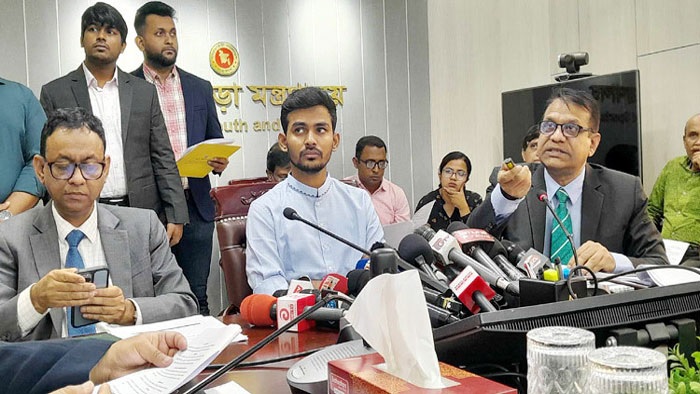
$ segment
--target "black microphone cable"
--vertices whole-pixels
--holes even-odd
[[[304,311],[290,322],[279,328],[252,347],[194,386],[182,394],[195,394],[220,377],[229,371],[239,366],[244,361],[263,347],[268,344],[295,325],[305,319],[315,311],[326,305],[329,302],[333,300],[341,300],[352,304],[353,299],[341,293],[335,294],[327,294],[323,299]]]

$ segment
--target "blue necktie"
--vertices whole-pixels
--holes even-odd
[[[66,257],[65,266],[67,268],[76,268],[80,270],[84,268],[84,263],[78,249],[78,245],[85,236],[85,234],[79,230],[72,230],[66,237],[69,247]],[[73,327],[71,323],[72,319],[72,308],[67,306],[67,319],[68,335],[71,337],[80,335],[93,334],[95,333],[95,325],[93,324],[77,328]]]
[[[556,257],[560,258],[562,264],[566,266],[573,255],[572,250],[572,246],[568,243],[566,234],[559,225],[559,224],[554,217],[552,220],[551,242],[550,253],[550,260],[554,261]],[[569,196],[563,188],[559,188],[556,194],[558,201],[558,205],[556,209],[556,213],[563,223],[567,231],[571,234],[572,230],[571,218],[566,205]]]

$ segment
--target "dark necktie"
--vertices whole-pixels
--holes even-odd
[[[79,270],[84,269],[84,263],[78,249],[78,245],[86,235],[79,230],[72,230],[66,237],[69,247],[66,257],[65,266],[67,268],[76,268]],[[94,334],[95,332],[95,325],[93,324],[77,328],[72,326],[72,308],[67,306],[66,310],[68,333],[70,337],[81,335]]]

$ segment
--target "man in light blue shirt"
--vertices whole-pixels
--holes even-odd
[[[330,177],[326,168],[332,153],[339,146],[340,136],[335,130],[337,118],[335,104],[327,93],[315,86],[294,91],[283,103],[280,117],[284,133],[277,136],[281,149],[289,152],[292,168],[289,176],[264,195],[253,202],[249,210],[246,228],[247,245],[246,268],[248,282],[255,293],[271,293],[280,289],[287,289],[290,280],[305,276],[318,281],[331,272],[345,275],[354,268],[362,253],[351,248],[301,222],[288,220],[282,215],[286,206],[295,209],[300,216],[366,249],[383,238],[383,230],[368,194],[361,189],[350,186]]]
[[[573,235],[578,263],[594,271],[622,272],[642,264],[668,264],[663,244],[659,233],[646,214],[647,199],[638,178],[586,162],[594,154],[600,142],[600,109],[596,100],[587,92],[562,88],[552,93],[539,128],[538,153],[542,165],[519,166],[509,169],[504,165],[497,174],[498,183],[482,204],[470,215],[468,226],[483,229],[517,243],[525,249],[533,247],[552,258],[562,256],[562,263],[573,266],[576,262],[568,243],[539,197],[544,192],[556,208],[564,213],[560,218]]]

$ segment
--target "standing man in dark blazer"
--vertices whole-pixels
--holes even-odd
[[[188,220],[186,201],[155,89],[152,85],[117,68],[116,63],[119,56],[125,49],[128,30],[124,19],[116,9],[107,4],[98,2],[83,13],[81,23],[81,45],[85,52],[85,60],[78,69],[43,86],[40,99],[43,108],[48,113],[58,108],[84,107],[101,119],[105,129],[107,140],[107,154],[112,157],[112,167],[100,199],[101,203],[151,209],[155,211],[166,227],[171,246],[177,244],[182,236],[183,226]]]
[[[156,86],[171,143],[177,160],[188,147],[206,140],[223,137],[214,102],[210,83],[175,66],[178,50],[177,31],[174,23],[175,9],[159,1],[152,1],[145,4],[137,10],[134,24],[137,34],[135,41],[144,56],[144,63],[131,74],[145,79]],[[190,222],[185,226],[181,242],[172,249],[199,302],[201,312],[204,316],[209,314],[207,298],[207,282],[210,270],[214,224],[214,205],[209,193],[211,187],[209,177],[199,178],[182,178],[189,214]],[[228,158],[214,158],[207,163],[212,167],[213,173],[219,175],[227,168]]]
[[[528,166],[519,165],[510,170],[504,165],[498,173],[496,185],[481,205],[472,212],[467,224],[471,227],[481,228],[519,244],[525,249],[532,247],[553,258],[561,256],[562,264],[574,265],[575,261],[569,244],[560,238],[561,232],[539,197],[545,191],[556,208],[565,214],[558,214],[573,235],[578,262],[594,271],[621,272],[643,264],[668,264],[661,236],[646,213],[647,199],[638,178],[593,164],[587,164],[587,159],[595,153],[601,138],[599,130],[600,110],[598,103],[589,93],[561,87],[550,96],[542,121],[539,126],[538,155],[543,165],[531,164],[533,170]]]

